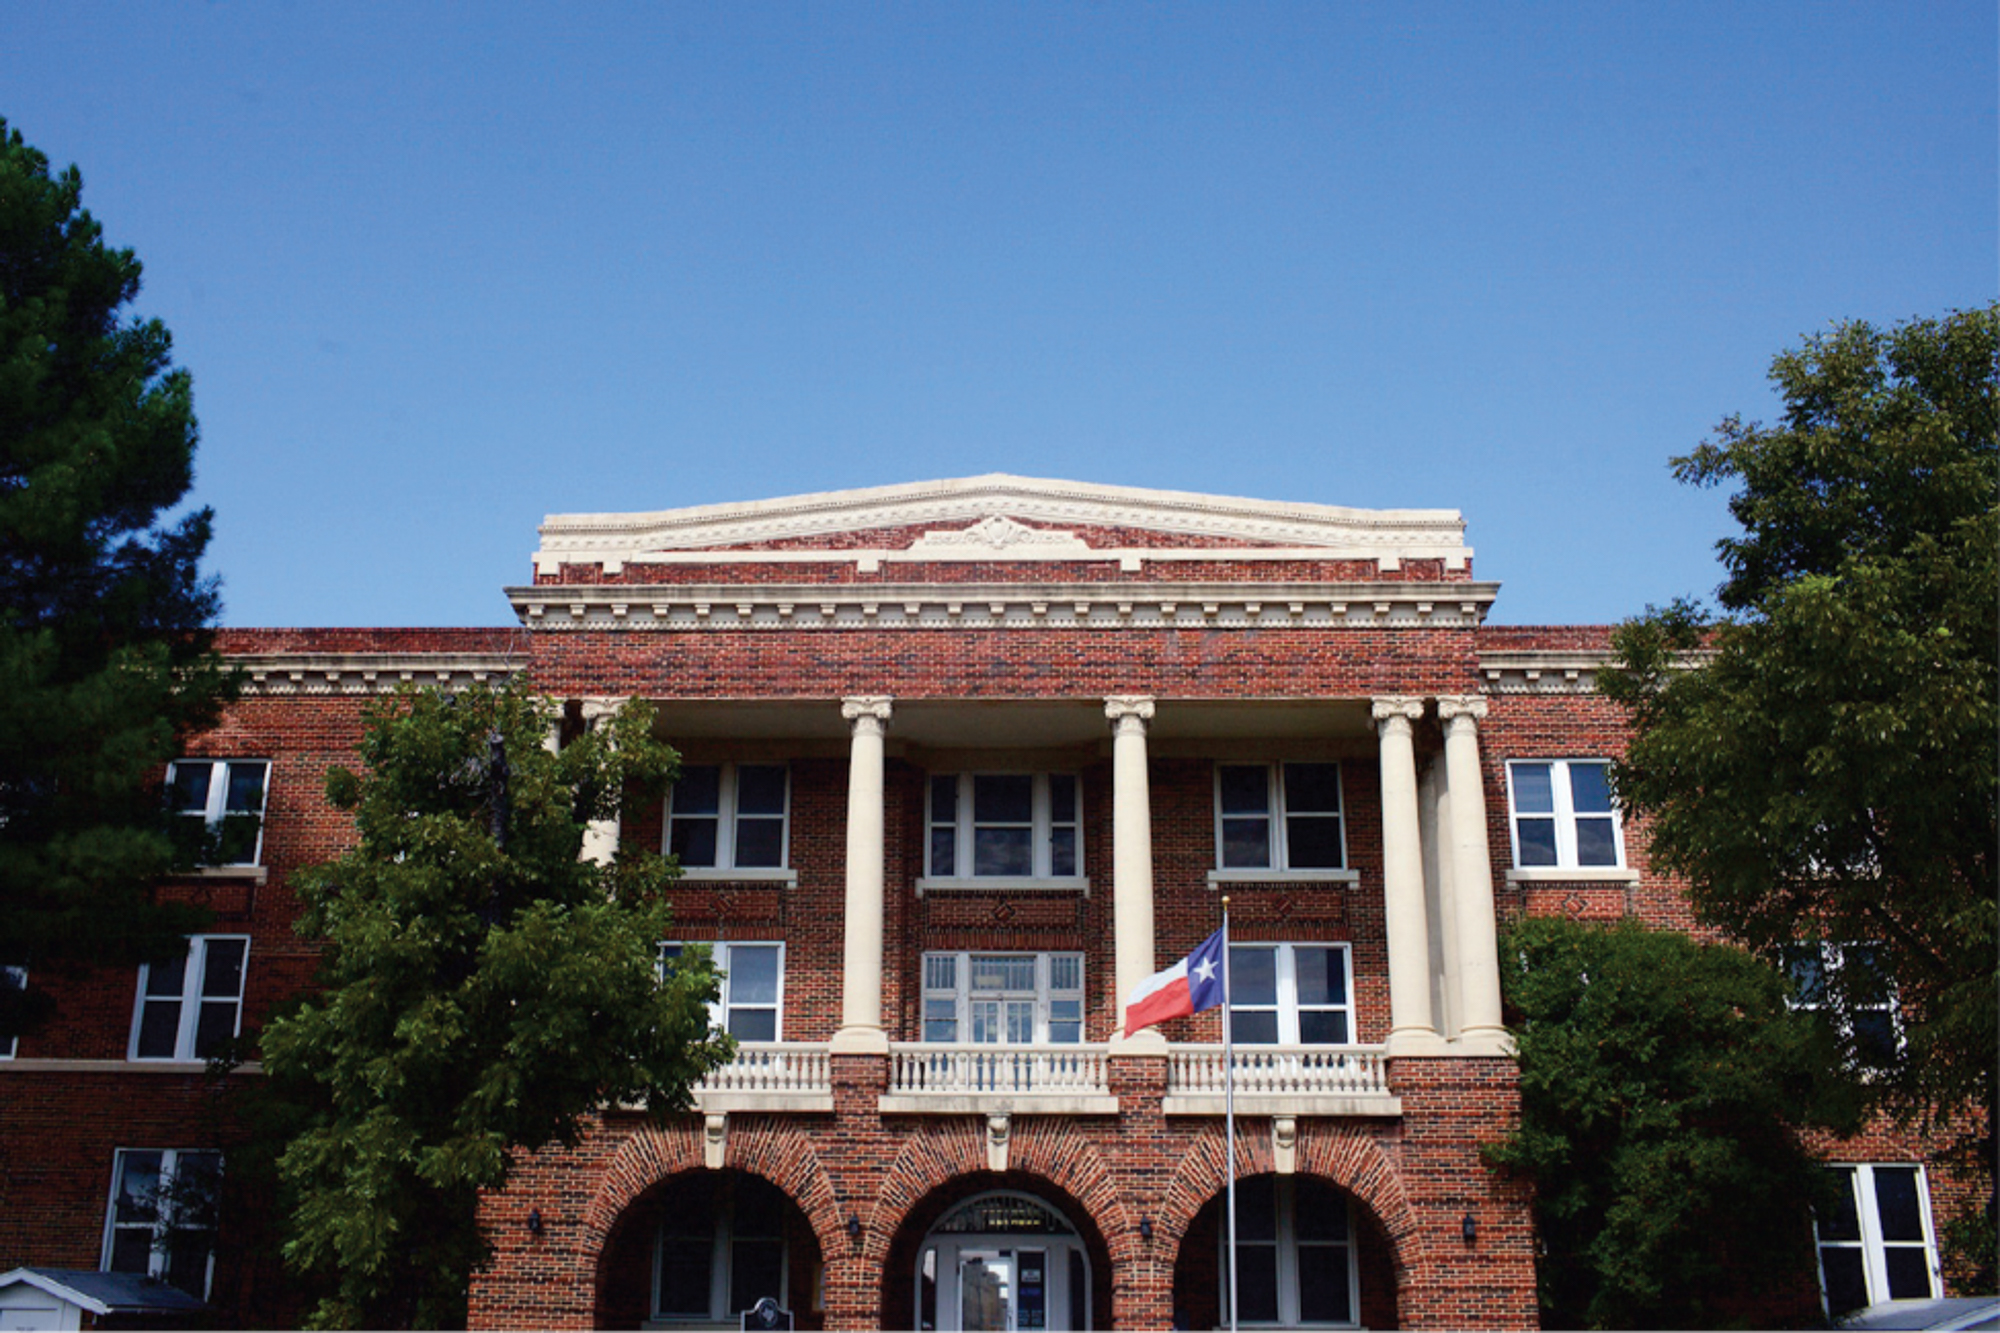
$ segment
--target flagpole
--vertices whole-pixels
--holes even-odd
[[[1229,1330],[1238,1333],[1238,1259],[1237,1240],[1235,1144],[1233,1102],[1233,1043],[1231,1031],[1231,1000],[1229,930],[1229,896],[1221,897],[1222,911],[1223,1012],[1225,1077],[1225,1153],[1227,1166],[1228,1252],[1228,1280]]]

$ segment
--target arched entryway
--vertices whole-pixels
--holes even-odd
[[[1362,1201],[1327,1180],[1304,1174],[1261,1174],[1237,1180],[1238,1323],[1243,1327],[1396,1328],[1397,1312],[1392,1248],[1377,1219]],[[1175,1326],[1191,1329],[1228,1327],[1227,1192],[1219,1190],[1196,1214],[1183,1237],[1174,1269]]]
[[[685,1329],[739,1327],[741,1313],[766,1296],[793,1312],[796,1328],[824,1328],[823,1260],[818,1239],[802,1210],[779,1187],[758,1175],[738,1170],[690,1170],[663,1179],[632,1201],[607,1237],[598,1264],[596,1324],[599,1328],[631,1328],[662,1323]]]
[[[885,1276],[884,1326],[934,1330],[1053,1330],[1107,1328],[1110,1324],[1109,1255],[1104,1240],[1078,1202],[1048,1182],[1017,1172],[964,1176],[933,1192],[908,1214],[893,1243]]]

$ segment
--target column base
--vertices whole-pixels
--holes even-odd
[[[889,1043],[884,1028],[857,1026],[842,1028],[835,1033],[829,1044],[829,1053],[844,1055],[850,1054],[883,1055],[889,1054]]]
[[[1432,1028],[1406,1027],[1392,1030],[1385,1044],[1385,1055],[1391,1058],[1406,1056],[1445,1056],[1454,1054],[1453,1047]]]
[[[1453,1054],[1465,1056],[1513,1058],[1516,1054],[1515,1040],[1506,1029],[1498,1027],[1465,1028],[1450,1044]]]

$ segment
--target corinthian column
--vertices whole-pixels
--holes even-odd
[[[1129,993],[1156,970],[1155,955],[1149,779],[1147,753],[1147,728],[1156,708],[1152,699],[1142,696],[1116,696],[1106,699],[1105,712],[1113,728],[1113,897],[1116,1016],[1122,1019],[1124,1004]],[[1150,1027],[1123,1043],[1128,1049],[1143,1046],[1164,1047],[1164,1040]]]
[[[842,1025],[833,1038],[832,1050],[842,1052],[887,1053],[887,1038],[881,1021],[884,921],[884,737],[892,701],[887,696],[860,696],[842,699],[842,714],[851,724],[851,742],[846,841]]]
[[[1422,715],[1422,700],[1405,697],[1386,697],[1373,700],[1372,713],[1378,727],[1382,801],[1384,893],[1392,1024],[1390,1048],[1430,1046],[1438,1040],[1432,1013],[1429,944],[1412,723]]]
[[[1462,1006],[1461,1036],[1503,1036],[1497,952],[1497,933],[1489,843],[1476,725],[1487,713],[1487,700],[1477,696],[1443,696],[1438,699],[1439,715],[1444,724],[1446,770],[1449,793],[1449,827],[1454,873],[1454,921],[1457,938]]]

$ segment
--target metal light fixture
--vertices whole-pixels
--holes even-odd
[[[1143,1241],[1150,1243],[1154,1235],[1153,1223],[1149,1217],[1142,1217],[1139,1226],[1139,1233]]]
[[[544,1230],[544,1224],[542,1216],[538,1208],[531,1208],[526,1220],[526,1228],[531,1235],[538,1237],[542,1235]]]
[[[1477,1239],[1477,1224],[1474,1216],[1469,1212],[1464,1215],[1461,1224],[1461,1233],[1464,1243],[1469,1246],[1475,1244]]]

